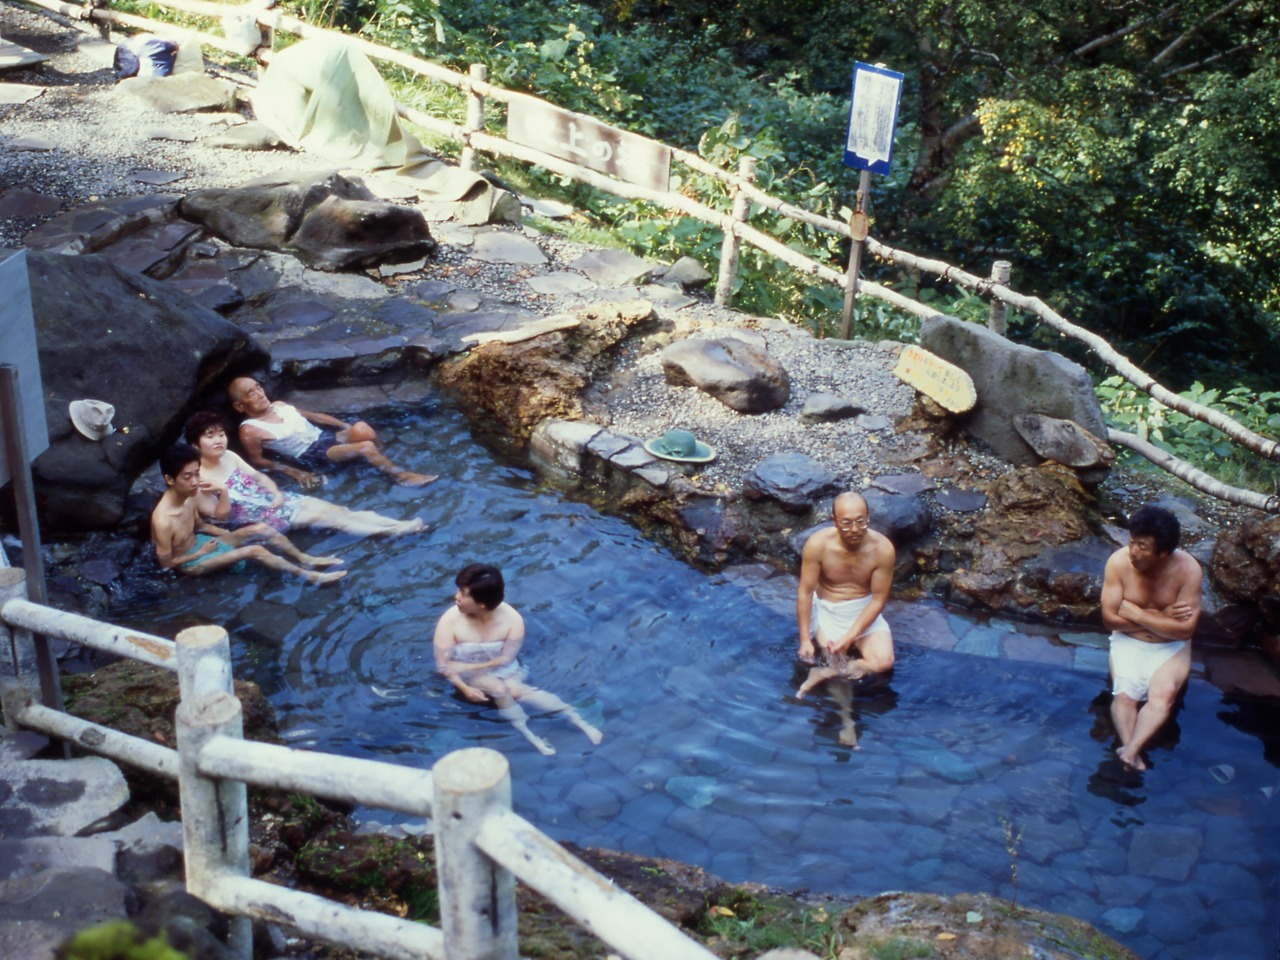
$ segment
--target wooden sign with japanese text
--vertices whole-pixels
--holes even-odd
[[[976,391],[971,377],[961,368],[917,346],[912,345],[904,348],[899,356],[894,372],[902,381],[934,400],[947,410],[954,413],[962,413],[971,410],[976,402]]]
[[[665,193],[669,188],[671,152],[669,147],[640,136],[543,102],[519,98],[509,104],[507,135],[509,140],[625,181]]]

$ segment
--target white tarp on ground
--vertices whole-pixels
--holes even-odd
[[[302,41],[275,54],[252,99],[255,116],[292,147],[334,162],[370,170],[395,168],[400,186],[418,194],[427,218],[475,224],[487,222],[495,216],[499,191],[481,176],[453,167],[434,157],[400,124],[394,100],[379,72],[361,50],[341,39],[325,37]]]

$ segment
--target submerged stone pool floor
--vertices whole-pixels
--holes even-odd
[[[891,683],[858,691],[854,709],[861,749],[841,746],[835,701],[824,692],[795,700],[794,579],[756,564],[709,576],[689,568],[623,522],[544,488],[525,469],[496,461],[475,445],[462,418],[443,408],[376,422],[409,467],[443,474],[424,491],[395,488],[356,471],[334,474],[323,496],[401,516],[420,514],[434,527],[428,536],[381,542],[300,534],[307,549],[340,551],[353,573],[337,587],[316,589],[263,574],[158,582],[157,589],[112,613],[115,620],[167,636],[195,620],[223,624],[231,632],[238,676],[258,681],[276,706],[285,738],[296,746],[426,768],[453,748],[483,745],[502,751],[511,762],[516,810],[558,839],[693,862],[725,878],[850,897],[895,889],[940,892],[985,891],[1087,920],[1149,960],[1275,960],[1279,940],[1280,698],[1271,668],[1247,654],[1200,649],[1183,706],[1151,751],[1152,769],[1141,775],[1124,771],[1114,758],[1101,634],[1055,632],[1009,621],[975,619],[930,602],[892,602],[888,611],[900,657]],[[531,723],[560,753],[542,758],[490,708],[463,702],[434,673],[429,635],[451,596],[455,570],[474,559],[499,563],[509,578],[508,599],[526,615],[529,680],[574,702],[606,735],[597,747],[558,717],[535,717]],[[364,820],[388,822],[388,815],[368,809]]]

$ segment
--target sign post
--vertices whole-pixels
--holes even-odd
[[[904,74],[888,70],[881,65],[870,65],[856,61],[854,70],[849,125],[843,160],[846,165],[861,170],[855,208],[849,224],[853,240],[850,255],[841,324],[841,339],[850,339],[852,331],[852,312],[857,290],[863,242],[869,232],[868,204],[871,173],[886,174],[890,171],[894,135]]]
[[[0,286],[8,295],[0,308],[0,485],[11,481],[22,544],[28,596],[33,602],[46,603],[44,568],[29,464],[48,447],[48,432],[45,417],[28,272],[25,251],[0,262]],[[61,691],[52,654],[47,638],[35,637],[36,659],[44,705],[58,709],[62,707]]]

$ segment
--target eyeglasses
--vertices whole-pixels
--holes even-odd
[[[856,529],[865,530],[869,527],[869,520],[866,518],[859,518],[861,519],[849,520],[835,521],[835,525],[842,530]]]

